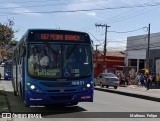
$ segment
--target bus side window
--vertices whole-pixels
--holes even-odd
[[[14,50],[13,57],[13,65],[17,64],[16,63],[16,55]]]
[[[18,64],[19,58],[18,50],[15,50],[16,60],[16,64]]]
[[[22,60],[23,56],[22,58],[22,53],[24,53],[23,43],[22,42],[19,46],[19,63],[20,65]]]
[[[17,59],[18,66],[20,64],[21,60],[20,53],[18,51],[18,56],[17,54],[18,57],[18,61]]]

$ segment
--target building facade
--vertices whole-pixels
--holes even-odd
[[[105,62],[104,61],[104,57],[103,53],[100,53],[100,52],[96,54],[95,53],[93,58],[94,64],[94,76],[97,77],[100,73],[105,72],[110,72],[114,73],[118,72],[122,72],[123,70],[125,59],[125,54],[121,52],[107,52],[105,58]],[[106,63],[106,67],[103,65],[105,65],[104,63]]]
[[[125,54],[125,65],[128,66],[136,66],[137,68],[137,72],[141,69],[142,69],[146,68],[146,64],[148,45],[148,35],[146,34],[147,35],[143,35],[127,37],[127,44]],[[152,33],[154,34],[150,34],[149,55],[149,71],[151,72],[155,72],[156,68],[156,59],[160,58],[160,33]]]

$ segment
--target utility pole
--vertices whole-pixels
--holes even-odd
[[[95,26],[98,27],[103,27],[101,28],[105,27],[105,35],[104,48],[104,55],[103,59],[104,65],[104,72],[107,66],[106,59],[107,45],[107,33],[109,27],[111,27],[105,24],[97,24],[96,22]]]
[[[150,72],[149,68],[149,64],[150,54],[150,24],[149,22],[148,31],[148,37],[147,50],[146,63],[146,67]]]
[[[97,65],[98,57],[98,49],[97,51],[98,46],[101,46],[99,45],[95,45],[96,47],[96,54],[95,52],[96,56],[95,54],[96,62]]]

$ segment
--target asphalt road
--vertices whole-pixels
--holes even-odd
[[[65,121],[93,121],[121,121],[121,120],[126,121],[147,121],[154,120],[150,118],[122,118],[120,117],[124,115],[130,115],[131,112],[134,112],[135,115],[137,111],[137,114],[141,114],[141,112],[152,112],[154,116],[155,115],[157,114],[153,112],[160,112],[160,104],[157,102],[131,97],[100,91],[94,91],[94,102],[92,103],[88,103],[86,102],[80,103],[76,106],[68,107],[53,107],[37,108],[33,108],[25,107],[22,100],[21,101],[19,97],[13,96],[13,91],[12,86],[10,81],[2,81],[2,83],[5,87],[5,88],[10,106],[10,110],[13,112],[23,112],[38,113],[45,112],[42,117],[44,118],[38,120],[50,121],[54,119],[56,121],[64,120]],[[18,120],[19,121],[29,121],[26,119],[18,119]],[[111,116],[112,118],[107,118],[108,116],[110,117]],[[119,117],[121,118],[113,118],[114,117]],[[121,113],[123,112],[129,112],[127,113]],[[160,119],[153,119],[155,120],[159,120]],[[17,121],[17,120],[13,120],[13,121]],[[115,113],[110,113],[113,112]],[[83,118],[86,117],[88,118]]]

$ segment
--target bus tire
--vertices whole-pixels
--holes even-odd
[[[29,107],[31,106],[27,104],[25,100],[24,99],[24,103],[25,107]]]
[[[68,106],[74,106],[78,105],[78,102],[73,102],[75,103],[72,103]]]
[[[18,96],[17,91],[15,89],[16,87],[14,82],[13,81],[12,79],[13,90],[14,96]]]
[[[23,99],[23,96],[21,83],[20,84],[20,98]]]
[[[16,92],[14,88],[14,96],[18,96],[17,91]]]

